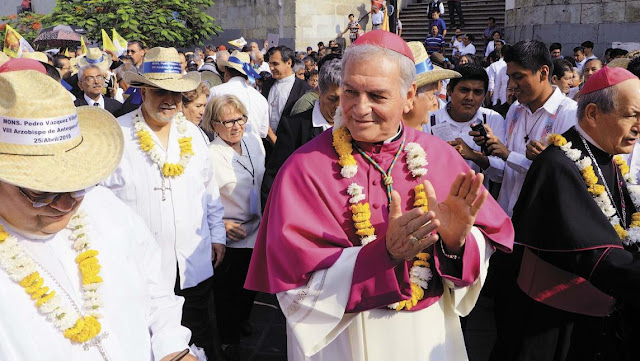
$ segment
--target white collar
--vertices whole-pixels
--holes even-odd
[[[562,103],[566,99],[568,99],[561,91],[557,86],[553,85],[553,90],[552,94],[542,106],[535,111],[537,112],[539,109],[543,109],[550,114],[555,114]],[[530,108],[526,105],[520,103],[517,105],[526,109],[531,113],[535,113],[535,112],[531,112]]]
[[[575,127],[578,132],[583,138],[596,147],[602,151],[606,153],[608,153],[593,140],[584,130],[579,124],[580,123],[576,123]]]
[[[100,93],[99,98],[97,101],[95,101],[89,97],[88,97],[86,93],[83,93],[84,98],[88,105],[90,106],[94,106],[95,102],[96,103],[100,104],[100,108],[104,108],[104,99],[102,95]]]
[[[469,121],[463,122],[459,122],[453,119],[449,113],[447,107],[445,107],[443,111],[444,116],[443,120],[450,123],[455,126],[458,127],[467,126],[473,122],[477,119],[479,119],[483,124],[484,122],[482,117],[483,111],[482,113],[483,108],[481,106],[474,115]]]
[[[399,136],[403,129],[403,125],[401,121],[400,124],[400,125],[397,133],[391,137],[382,142],[384,143],[382,144],[386,144],[390,143]]]
[[[328,129],[332,126],[326,119],[323,115],[320,109],[319,101],[316,101],[314,105],[313,111],[312,114],[312,123],[314,127],[322,127],[324,131]]]
[[[293,83],[295,80],[295,73],[294,73],[289,76],[285,77],[286,78],[276,80],[277,85],[278,84],[289,83]]]

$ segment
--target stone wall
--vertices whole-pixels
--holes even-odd
[[[214,0],[215,5],[206,11],[216,19],[216,24],[222,27],[224,31],[217,37],[206,43],[223,44],[230,45],[226,42],[243,36],[248,42],[257,41],[261,47],[268,34],[278,34],[280,38],[280,43],[289,46],[293,46],[295,35],[295,16],[296,0]]]
[[[340,34],[348,22],[347,15],[353,13],[359,18],[368,13],[370,1],[320,0],[215,0],[214,6],[207,11],[224,30],[219,36],[206,43],[225,44],[230,40],[236,39],[242,36],[249,42],[257,41],[261,47],[268,34],[279,34],[280,44],[288,46],[298,50],[303,50],[310,45],[316,47],[317,42],[322,41],[326,43]],[[368,25],[369,20],[367,16],[361,23],[363,27]]]
[[[365,16],[361,23],[362,28],[370,27],[368,13],[371,1],[317,0],[298,0],[296,3],[296,11],[295,48],[298,50],[304,50],[307,46],[311,46],[315,49],[318,42],[323,41],[326,45],[329,40],[340,36],[340,33],[346,28],[348,21],[348,15],[353,13],[357,20]],[[343,37],[348,43],[348,32]]]
[[[640,1],[581,0],[546,0],[542,1],[528,0],[511,0],[506,3],[505,24],[505,33],[507,41],[511,43],[528,39],[537,39],[547,43],[558,42],[563,44],[563,56],[573,56],[573,48],[588,40],[595,43],[594,54],[601,57],[606,49],[612,46],[612,42],[640,42]]]

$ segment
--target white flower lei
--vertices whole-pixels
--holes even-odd
[[[0,245],[0,265],[14,282],[18,283],[26,277],[38,271],[36,262],[22,247],[15,236],[9,235]],[[76,311],[63,304],[59,291],[47,301],[38,306],[39,311],[62,333],[74,326],[80,317]],[[87,231],[85,215],[80,212],[73,216],[67,227],[72,232],[68,239],[73,242],[73,247],[78,255],[89,249],[91,244]],[[103,305],[102,299],[98,291],[102,283],[95,283],[81,287],[84,304],[84,310],[87,315],[97,318],[102,318],[99,308]]]
[[[405,147],[406,154],[405,159],[408,167],[413,177],[418,178],[427,174],[428,170],[426,167],[428,164],[426,157],[426,152],[420,144],[413,142],[409,142]],[[418,285],[425,290],[428,288],[428,282],[432,279],[433,275],[431,268],[415,265],[410,268],[410,282]],[[347,194],[350,195],[349,203],[356,204],[365,200],[364,187],[354,182],[347,187]],[[341,167],[341,175],[346,179],[353,178],[357,173],[357,165],[353,166]],[[334,117],[334,131],[344,126],[342,119],[342,113],[341,108],[338,108]],[[375,234],[370,236],[361,237],[361,243],[364,246],[377,239]],[[386,306],[391,309],[396,309],[400,303],[396,303]]]
[[[147,131],[148,126],[144,120],[140,109],[138,109],[133,117],[134,127],[134,135],[140,144],[140,140],[136,132],[143,131]],[[164,165],[167,162],[162,160],[162,154],[156,147],[152,147],[147,153],[150,158],[158,167],[161,173],[164,176],[162,172]],[[188,131],[187,123],[188,121],[181,111],[175,115],[172,121],[176,123],[179,135],[183,135]],[[177,164],[181,165],[185,169],[192,155],[190,154],[183,154],[180,158]]]
[[[612,203],[607,193],[604,192],[599,195],[592,197],[609,221],[612,226],[620,225],[621,221],[617,214],[616,209]],[[593,164],[592,160],[589,156],[583,157],[583,152],[578,149],[572,148],[572,142],[567,142],[566,144],[559,147],[569,159],[573,161],[581,172]],[[636,210],[640,210],[640,185],[638,185],[637,177],[630,172],[622,176],[626,183],[628,191]],[[627,230],[627,236],[622,240],[623,244],[627,246],[640,243],[640,227],[631,227]]]

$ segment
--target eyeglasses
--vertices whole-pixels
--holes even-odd
[[[76,201],[77,201],[85,196],[87,192],[94,188],[94,187],[87,188],[82,190],[71,192],[57,193],[39,192],[19,187],[17,187],[21,194],[29,200],[34,208],[39,208],[47,206],[53,203],[58,201],[63,195],[68,195]]]
[[[104,77],[100,75],[98,76],[88,76],[84,78],[84,81],[88,83],[99,82],[100,82],[104,81]]]
[[[236,122],[238,125],[242,125],[246,124],[247,120],[247,117],[243,115],[241,118],[225,121],[221,121],[213,120],[214,122],[219,123],[223,125],[227,128],[232,128]]]

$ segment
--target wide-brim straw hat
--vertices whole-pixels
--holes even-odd
[[[460,78],[462,75],[455,71],[446,69],[433,65],[427,52],[422,43],[417,41],[408,42],[408,44],[414,57],[416,69],[416,79],[417,87],[419,88],[425,85],[437,82],[442,80],[456,78]]]
[[[49,59],[45,53],[41,52],[23,52],[20,57],[30,59],[37,60],[44,63],[48,63]]]
[[[98,66],[101,70],[105,72],[109,70],[112,64],[112,60],[110,55],[104,52],[98,48],[93,47],[87,49],[87,54],[85,54],[76,58],[76,62],[78,69],[88,65],[93,65]]]
[[[244,64],[250,64],[250,57],[248,53],[239,51],[235,49],[231,55],[230,55],[228,60],[222,59],[220,60],[218,65],[221,66],[233,68],[243,74],[247,75],[246,71],[242,68]]]
[[[3,126],[0,130],[0,181],[21,187],[44,192],[69,192],[81,190],[96,185],[108,177],[117,167],[121,159],[124,144],[122,131],[115,119],[109,112],[98,107],[84,106],[76,108],[67,91],[62,85],[46,75],[32,70],[0,73],[0,116],[3,120]],[[34,97],[34,89],[38,89],[38,95]]]
[[[197,88],[201,82],[201,77],[199,72],[193,72],[183,75],[179,56],[177,50],[173,48],[155,47],[146,52],[141,68],[140,74],[131,72],[124,73],[123,79],[130,85],[136,87],[150,87],[163,89],[174,92],[185,92],[193,90]]]
[[[202,82],[205,83],[211,88],[215,86],[219,85],[223,83],[219,75],[211,71],[205,70],[204,71],[200,71],[201,79]]]
[[[0,52],[0,65],[4,64],[6,62],[10,59],[4,52]]]

